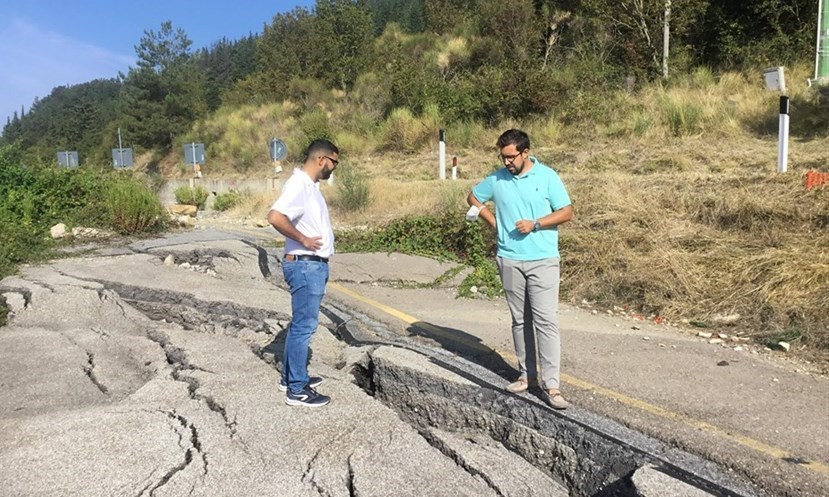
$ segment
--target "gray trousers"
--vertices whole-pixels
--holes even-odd
[[[560,381],[560,337],[557,320],[560,277],[559,258],[553,258],[531,261],[520,261],[498,257],[497,262],[509,309],[511,314],[513,339],[521,377],[532,380],[537,377],[536,354],[540,360],[541,372],[541,386],[546,389],[558,389]]]

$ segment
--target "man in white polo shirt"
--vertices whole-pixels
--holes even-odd
[[[282,264],[284,278],[290,288],[292,299],[292,318],[285,342],[280,390],[286,391],[286,404],[321,408],[330,402],[330,397],[318,393],[315,389],[323,380],[318,377],[309,377],[307,369],[310,341],[318,325],[318,316],[329,275],[328,259],[334,254],[334,236],[326,203],[319,189],[319,181],[328,179],[338,164],[339,149],[328,140],[318,139],[309,144],[302,168],[297,168],[285,184],[279,197],[272,206],[268,216],[269,223],[286,238],[284,258]]]

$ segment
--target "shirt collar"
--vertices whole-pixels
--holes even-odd
[[[532,168],[527,172],[521,174],[517,176],[510,175],[513,179],[518,180],[525,178],[528,178],[535,175],[538,171],[538,167],[542,165],[534,156],[527,157],[533,164]]]
[[[294,169],[294,175],[300,175],[302,179],[303,183],[304,183],[308,185],[315,185],[315,183],[313,179],[300,167]]]

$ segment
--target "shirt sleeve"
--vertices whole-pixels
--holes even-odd
[[[553,170],[548,186],[548,193],[550,200],[551,206],[554,211],[565,207],[572,204],[567,191],[559,175]]]
[[[285,215],[293,222],[300,217],[303,211],[304,203],[302,196],[303,190],[301,186],[298,182],[294,182],[288,181],[285,185],[279,197],[274,203],[271,208]]]
[[[491,174],[473,188],[472,193],[479,202],[483,203],[491,200],[494,194],[495,175]]]

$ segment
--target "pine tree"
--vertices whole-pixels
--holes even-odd
[[[138,144],[147,148],[169,148],[176,137],[186,132],[195,120],[207,112],[204,78],[199,71],[189,50],[191,42],[181,28],[174,29],[170,21],[164,21],[159,32],[146,30],[135,50],[139,60],[136,67],[130,69],[125,79],[124,88],[119,103],[120,124],[127,135]]]

